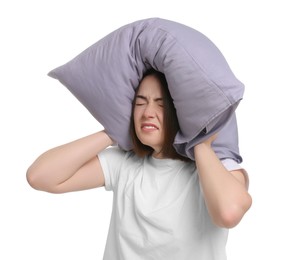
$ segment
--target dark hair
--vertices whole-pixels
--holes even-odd
[[[154,75],[160,81],[162,94],[163,95],[164,113],[163,126],[164,124],[164,144],[162,148],[162,153],[165,158],[178,159],[187,161],[190,160],[186,157],[184,157],[177,153],[173,145],[175,136],[179,129],[179,125],[178,121],[175,107],[171,96],[169,91],[167,82],[164,74],[160,72],[153,69],[149,69],[144,75],[140,83],[138,88],[136,90],[136,94],[132,104],[132,110],[130,126],[130,132],[132,140],[133,146],[133,150],[138,156],[143,157],[152,154],[153,148],[149,146],[143,144],[138,138],[136,134],[134,123],[134,112],[136,100],[136,96],[138,92],[141,83],[144,78],[149,75]]]

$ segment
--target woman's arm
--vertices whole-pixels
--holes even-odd
[[[31,165],[27,171],[27,180],[32,187],[36,189],[53,193],[61,193],[82,190],[104,186],[104,178],[101,166],[97,156],[97,154],[109,146],[113,144],[113,142],[109,136],[103,131],[96,133],[69,143],[52,149],[44,153]]]
[[[227,228],[231,228],[237,225],[250,207],[252,203],[252,199],[247,190],[246,180],[242,171],[238,170],[231,172],[227,171],[216,155],[211,146],[211,144],[215,138],[215,135],[204,142],[197,145],[194,147],[195,159],[199,174],[200,181],[208,211],[214,223],[219,226]]]

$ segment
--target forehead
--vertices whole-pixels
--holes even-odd
[[[139,87],[137,94],[145,96],[158,97],[162,97],[162,89],[160,81],[155,75],[147,75],[142,81]]]

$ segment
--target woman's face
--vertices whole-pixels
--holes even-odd
[[[151,147],[154,151],[153,156],[161,158],[161,151],[163,146],[164,140],[164,132],[163,119],[164,115],[163,100],[163,95],[161,90],[161,86],[160,82],[155,75],[148,75],[143,79],[141,83],[138,91],[136,95],[136,101],[134,111],[134,122],[136,134],[138,138],[143,144]]]

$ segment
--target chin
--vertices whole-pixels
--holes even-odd
[[[142,143],[143,144],[150,147],[155,151],[157,151],[159,146],[159,145],[154,142],[149,142],[146,140],[147,141],[142,140],[144,141],[140,140]]]
[[[140,142],[145,145],[150,147],[155,150],[154,147],[159,147],[159,144],[162,143],[161,140],[158,141],[157,139],[160,139],[159,137],[159,134],[158,136],[154,134],[149,134],[137,133],[137,136]]]

